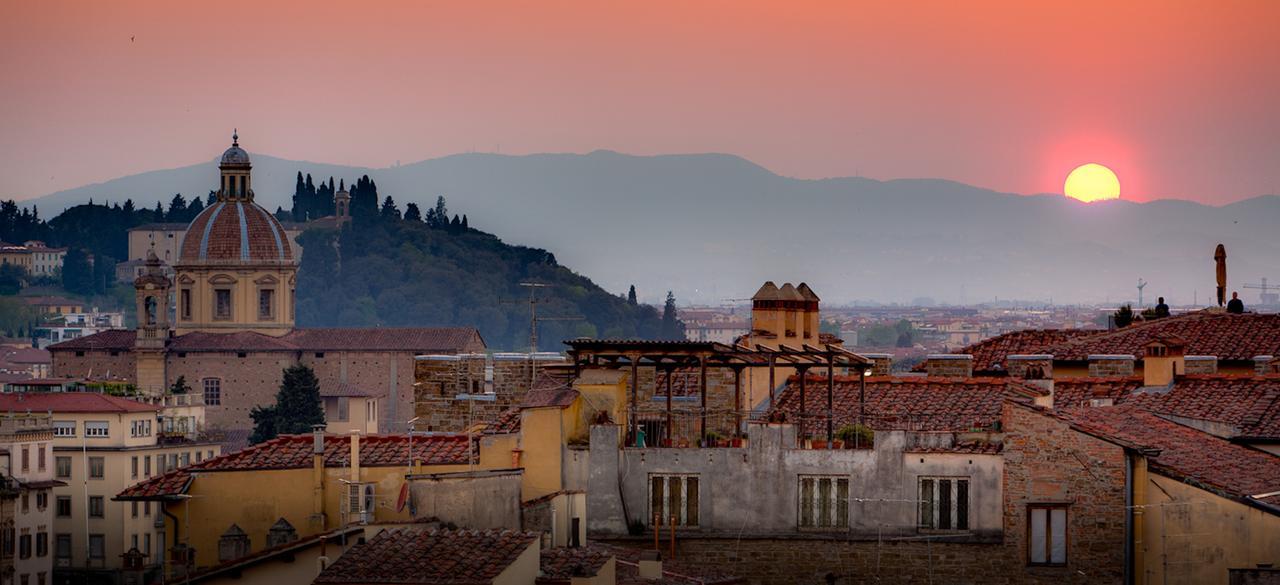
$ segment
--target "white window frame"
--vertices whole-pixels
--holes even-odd
[[[221,378],[211,377],[202,379],[202,397],[206,406],[221,406]],[[215,397],[211,400],[211,389],[215,390]]]
[[[700,498],[703,487],[699,474],[655,473],[649,475],[647,485],[649,508],[647,523],[653,525],[656,515],[660,513],[657,526],[669,526],[672,515],[677,515],[676,526],[682,528],[697,528],[700,520]],[[654,484],[655,480],[661,480],[663,485],[662,500],[662,510],[653,510]],[[679,501],[682,505],[675,511],[671,510],[671,494],[674,493],[672,485],[678,486],[680,496]],[[691,499],[689,495],[690,479],[695,486],[696,497]]]
[[[1027,520],[1028,564],[1035,566],[1065,566],[1069,558],[1069,523],[1069,506],[1065,504],[1043,503],[1032,503],[1027,505]],[[1042,523],[1037,531],[1037,518]]]
[[[832,531],[847,530],[849,525],[849,477],[842,475],[800,475],[797,480],[797,526],[803,530]]]
[[[53,421],[54,436],[61,438],[73,438],[77,436],[77,428],[78,426],[76,421]]]
[[[969,476],[918,476],[917,481],[917,492],[919,503],[917,507],[917,528],[919,532],[965,533],[972,530],[972,482]],[[947,510],[948,527],[939,527],[942,512],[943,488],[942,482],[948,482],[946,488],[950,491],[946,496],[950,503]],[[964,500],[964,515],[960,515],[960,499]],[[963,496],[961,496],[960,483],[964,483]],[[933,494],[926,494],[926,489],[931,489]],[[926,506],[930,513],[926,516]]]
[[[84,421],[84,433],[86,438],[109,438],[110,434],[110,423],[107,421]]]

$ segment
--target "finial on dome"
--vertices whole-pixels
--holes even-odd
[[[233,146],[238,146],[238,129],[234,128],[233,129]]]

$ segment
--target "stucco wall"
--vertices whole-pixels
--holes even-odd
[[[699,527],[688,531],[703,535],[788,536],[812,531],[798,528],[799,475],[837,475],[849,479],[849,529],[834,531],[856,539],[917,534],[917,477],[923,475],[970,477],[970,533],[953,537],[962,540],[998,539],[1001,531],[1002,469],[998,455],[950,455],[906,453],[907,438],[904,432],[877,433],[874,450],[823,450],[795,449],[795,429],[789,425],[751,424],[746,448],[692,449],[616,449],[617,427],[599,425],[592,428],[591,472],[589,479],[588,518],[590,533],[605,536],[627,535],[627,520],[649,519],[648,476],[657,473],[699,474]]]
[[[1228,568],[1252,568],[1262,564],[1280,565],[1280,517],[1241,503],[1226,499],[1176,480],[1150,473],[1146,507],[1144,513],[1147,583],[1177,584],[1228,584]]]
[[[410,492],[415,518],[434,518],[446,523],[451,523],[461,528],[476,529],[519,529],[521,521],[520,506],[521,473],[517,470],[503,473],[462,473],[413,477],[410,481]]]

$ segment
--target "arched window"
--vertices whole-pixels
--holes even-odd
[[[147,295],[144,300],[145,325],[155,325],[157,321],[156,309],[157,303],[155,296]]]

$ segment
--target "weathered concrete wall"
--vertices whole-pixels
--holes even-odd
[[[490,472],[462,472],[412,476],[410,480],[410,493],[415,519],[435,518],[444,523],[451,523],[461,528],[480,529],[519,529],[521,524],[520,495],[522,473],[518,470],[502,470]]]
[[[799,476],[804,475],[838,476],[849,479],[849,528],[833,531],[850,538],[917,535],[918,476],[969,477],[969,532],[949,537],[960,540],[998,539],[1001,532],[1001,461],[998,456],[908,453],[906,432],[877,433],[874,450],[826,450],[796,449],[795,427],[787,425],[750,424],[748,447],[708,449],[616,449],[616,426],[597,426],[592,429],[591,471],[588,490],[589,528],[594,536],[625,536],[629,521],[642,520],[649,524],[649,475],[667,473],[699,475],[698,535],[790,536],[814,530],[798,528]]]

